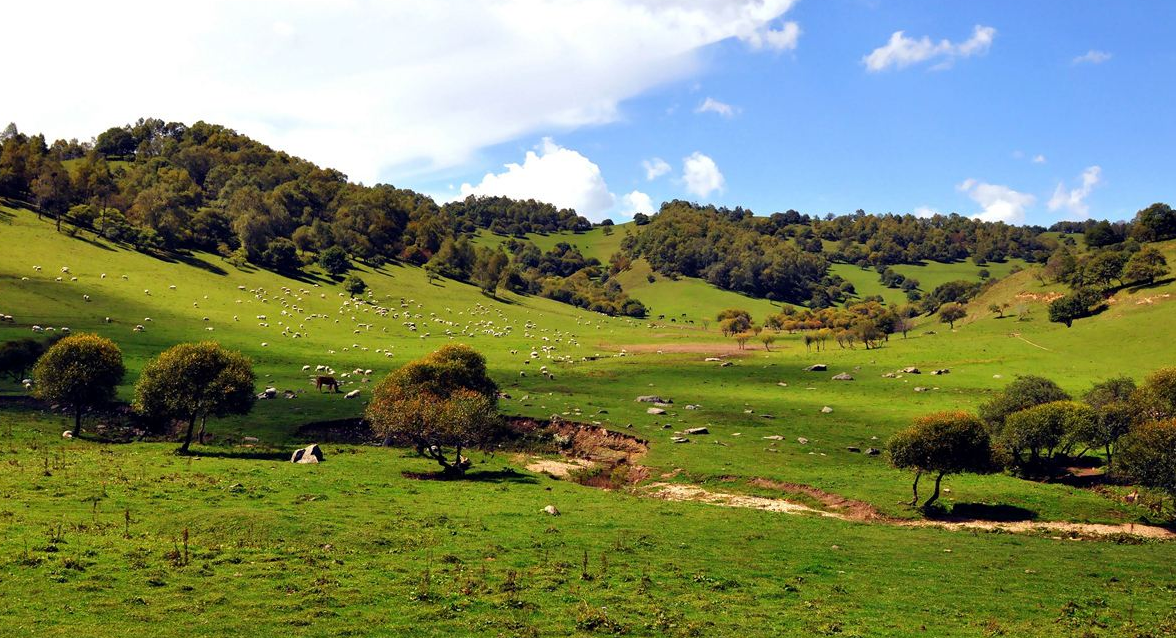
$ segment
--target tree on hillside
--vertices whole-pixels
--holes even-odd
[[[478,248],[475,252],[475,261],[471,276],[472,281],[485,293],[493,297],[503,280],[509,266],[509,258],[502,250],[494,248]]]
[[[723,332],[724,336],[733,335],[751,330],[752,322],[750,314],[745,310],[732,308],[728,308],[718,313],[717,318],[721,332]]]
[[[1169,205],[1162,203],[1155,203],[1137,213],[1132,226],[1132,237],[1141,242],[1162,241],[1176,237],[1176,212]]]
[[[1121,440],[1119,454],[1119,472],[1131,480],[1143,485],[1163,490],[1171,496],[1176,497],[1176,420],[1166,420],[1142,424],[1134,429]]]
[[[999,319],[1004,317],[1003,313],[1008,304],[1002,305],[997,303],[993,303],[989,305],[989,311],[997,314]]]
[[[121,351],[112,341],[94,334],[79,334],[63,338],[48,349],[38,360],[33,370],[34,390],[36,396],[45,401],[64,404],[70,407],[74,415],[73,436],[80,437],[82,428],[82,415],[88,409],[102,405],[114,399],[115,391],[125,374]]]
[[[1133,406],[1138,412],[1140,421],[1176,419],[1176,367],[1166,367],[1154,371],[1146,377],[1141,386],[1132,393],[1130,401]]]
[[[384,444],[405,443],[413,446],[419,454],[437,462],[446,474],[461,475],[471,466],[470,460],[462,455],[463,449],[485,444],[500,434],[503,426],[497,411],[497,386],[486,374],[485,358],[470,347],[463,345],[447,345],[424,357],[410,362],[388,376],[375,387],[365,415],[375,432],[384,438]],[[444,448],[454,448],[452,457]]]
[[[1137,389],[1134,380],[1129,377],[1122,376],[1095,384],[1083,396],[1083,401],[1095,411],[1096,426],[1082,441],[1089,446],[1103,448],[1106,454],[1108,468],[1113,467],[1113,456],[1114,448],[1120,439],[1129,432],[1137,418],[1137,408],[1130,402]]]
[[[776,340],[776,335],[772,333],[765,330],[761,332],[759,336],[759,340],[764,344],[765,350],[770,351],[772,345]]]
[[[1168,275],[1170,271],[1166,259],[1160,251],[1151,246],[1144,246],[1129,258],[1122,272],[1122,277],[1125,282],[1151,284],[1157,279]]]
[[[1043,377],[1030,375],[1018,377],[990,400],[979,406],[979,416],[989,427],[998,428],[1008,415],[1033,406],[1052,402],[1069,400],[1071,397],[1054,382]]]
[[[343,284],[344,290],[353,298],[363,294],[367,288],[366,282],[356,275],[350,275],[344,280]]]
[[[967,314],[965,307],[958,303],[953,302],[944,304],[940,307],[938,315],[940,323],[948,323],[951,328],[954,329],[954,322],[964,318]]]
[[[1056,458],[1069,455],[1076,444],[1097,439],[1095,433],[1097,422],[1096,413],[1087,405],[1071,401],[1054,401],[1025,409],[1008,415],[994,436],[994,441],[1003,453],[1008,455],[1011,467],[1027,473],[1050,468]]]
[[[28,378],[29,371],[32,370],[37,361],[56,340],[45,342],[30,338],[22,338],[0,344],[0,374],[9,378],[15,383],[19,383]]]
[[[1057,299],[1050,303],[1048,308],[1050,322],[1062,323],[1071,328],[1074,320],[1090,316],[1096,307],[1101,306],[1103,299],[1101,294],[1089,288],[1079,288],[1073,292]]]
[[[347,272],[351,267],[351,263],[345,250],[339,246],[331,246],[322,252],[319,256],[318,263],[330,276],[340,276]]]
[[[919,497],[918,490],[919,480],[924,473],[936,475],[934,492],[922,506],[925,510],[938,499],[942,480],[945,475],[959,473],[988,473],[996,470],[989,435],[984,425],[975,417],[963,412],[941,412],[917,418],[913,425],[895,434],[887,443],[891,465],[896,468],[915,471],[911,506],[917,505]]]
[[[1110,250],[1104,250],[1095,255],[1085,264],[1084,275],[1093,284],[1104,288],[1109,287],[1114,280],[1122,283],[1123,271],[1128,257],[1122,252]]]
[[[54,159],[43,160],[39,173],[29,186],[34,199],[40,211],[46,212],[53,216],[56,222],[56,230],[60,232],[61,228],[61,223],[69,207],[71,182],[68,173],[62,164]]]
[[[188,453],[196,422],[201,421],[200,439],[202,443],[205,422],[209,416],[221,418],[235,414],[247,414],[255,403],[254,386],[256,379],[250,360],[239,352],[227,350],[214,341],[197,343],[181,343],[166,350],[145,366],[135,388],[135,409],[148,417],[180,421],[186,424],[186,431],[178,453]]]

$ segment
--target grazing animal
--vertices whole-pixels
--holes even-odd
[[[321,392],[323,387],[327,387],[332,393],[338,393],[339,391],[338,381],[332,376],[324,376],[320,375],[315,377],[315,381],[316,389]]]

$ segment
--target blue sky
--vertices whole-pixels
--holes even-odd
[[[472,0],[312,2],[305,0],[175,2],[60,0],[7,7],[9,47],[40,52],[7,71],[9,86],[23,86],[22,99],[0,102],[0,120],[55,137],[88,139],[101,130],[145,116],[221,123],[369,184],[380,180],[447,199],[474,192],[545,198],[595,218],[621,219],[675,197],[749,208],[760,214],[793,208],[808,213],[951,211],[1016,222],[1047,224],[1058,219],[1127,218],[1154,201],[1172,201],[1176,181],[1174,100],[1176,3],[1068,0],[937,2],[871,0]],[[134,32],[137,50],[162,52],[136,59],[136,73],[111,73],[108,57],[89,53],[94,32]],[[48,32],[54,33],[55,47],[43,47]]]

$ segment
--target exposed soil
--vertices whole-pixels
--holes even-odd
[[[601,347],[619,351],[623,349],[630,354],[647,353],[698,354],[708,356],[740,357],[752,355],[756,349],[762,349],[762,345],[754,349],[750,341],[746,349],[740,350],[736,343],[688,342],[671,342],[662,344],[655,343],[624,345],[626,346],[610,345]]]
[[[830,511],[843,515],[846,519],[867,521],[872,520],[882,520],[887,518],[868,503],[833,494],[811,486],[800,484],[775,481],[759,478],[751,480],[752,485],[772,489],[777,489],[787,493],[798,493],[803,494],[820,502]]]

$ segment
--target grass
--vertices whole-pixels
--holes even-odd
[[[804,484],[869,503],[888,515],[908,518],[909,476],[845,447],[875,447],[918,414],[945,409],[973,409],[1017,374],[1044,373],[1073,393],[1121,372],[1140,376],[1171,361],[1162,345],[1173,338],[1171,283],[1122,293],[1108,311],[1068,328],[1048,322],[1041,302],[1025,302],[1030,320],[997,319],[984,310],[990,302],[1044,289],[1026,270],[992,287],[953,331],[929,318],[906,339],[894,337],[882,348],[808,352],[794,334],[740,353],[712,327],[680,322],[734,304],[763,317],[771,305],[690,280],[648,282],[635,267],[627,283],[656,313],[649,322],[605,317],[543,299],[509,295],[494,300],[461,283],[428,281],[417,268],[358,269],[389,318],[346,302],[337,283],[312,271],[302,282],[257,269],[238,270],[214,255],[194,254],[183,262],[151,258],[86,237],[70,238],[25,210],[0,209],[0,312],[15,315],[16,324],[0,324],[0,340],[28,336],[33,324],[101,332],[122,346],[129,368],[124,399],[146,360],[178,341],[214,338],[253,357],[262,383],[306,391],[296,400],[261,401],[250,416],[209,423],[218,440],[190,460],[173,456],[174,443],[103,444],[60,439],[61,417],[15,409],[0,410],[4,463],[0,463],[0,618],[18,635],[110,635],[150,622],[157,635],[179,634],[178,613],[204,634],[274,635],[532,635],[606,632],[619,627],[628,635],[913,635],[974,636],[1124,635],[1163,623],[1175,585],[1172,544],[1077,543],[1042,537],[900,528],[661,501],[588,488],[527,473],[463,482],[411,481],[400,474],[431,467],[402,450],[326,445],[327,463],[306,467],[285,463],[304,422],[361,415],[369,385],[349,375],[343,390],[362,389],[359,402],[313,392],[302,365],[374,369],[373,378],[452,339],[485,352],[492,375],[513,398],[501,402],[505,412],[540,417],[558,414],[647,438],[652,476],[722,486],[721,490],[761,493],[753,477]],[[1140,520],[1142,511],[1090,491],[998,476],[947,478],[944,504],[988,503],[1024,508],[1041,520],[1124,522]],[[634,396],[655,393],[675,399],[667,415],[650,416]],[[477,469],[521,468],[516,458],[503,454],[477,457]],[[881,376],[908,365],[952,370],[947,376]],[[687,444],[670,444],[673,432],[702,425],[711,431]],[[930,263],[921,282],[954,279],[961,273]],[[190,532],[189,561],[177,560],[184,528]],[[261,437],[260,449],[232,445],[244,435]],[[549,502],[565,513],[556,519],[537,514]],[[829,364],[829,374],[803,372],[814,361]],[[544,346],[556,349],[534,364],[523,363]],[[534,374],[538,363],[551,366],[555,380]],[[711,354],[727,356],[730,368],[703,359]],[[589,555],[588,579],[581,578],[583,553]],[[831,381],[844,370],[856,381]],[[6,383],[0,395],[22,393]]]

